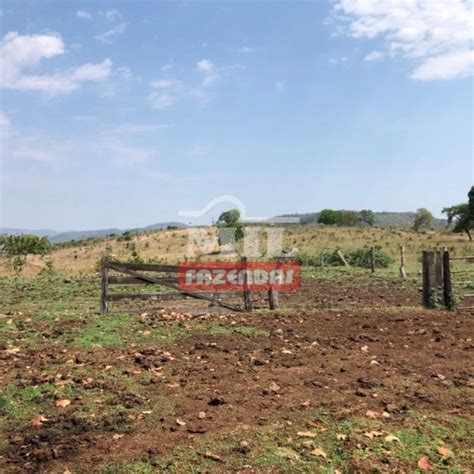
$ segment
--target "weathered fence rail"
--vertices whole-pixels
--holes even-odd
[[[456,304],[453,289],[458,290],[464,284],[472,285],[474,289],[474,269],[451,270],[452,262],[465,260],[474,262],[474,256],[460,256],[454,257],[450,255],[449,251],[445,249],[444,251],[423,251],[422,258],[423,291],[422,294],[423,305],[428,308],[432,308],[436,306],[440,303],[448,309],[460,309],[458,310],[474,309],[474,302],[469,306],[463,306],[466,299],[474,298],[474,294],[467,293],[463,295],[461,301]],[[456,275],[461,274],[472,275],[472,279],[463,282],[453,279],[452,275]]]
[[[211,290],[207,291],[184,291],[179,288],[178,279],[179,267],[175,265],[128,263],[111,260],[106,256],[102,256],[100,268],[101,282],[100,309],[101,314],[107,314],[109,310],[109,302],[127,300],[134,300],[155,299],[160,301],[190,298],[206,301],[218,306],[237,312],[249,312],[253,310],[253,306],[251,292],[245,280],[241,291],[234,291],[216,292]],[[142,284],[162,287],[172,291],[152,293],[110,293],[110,286],[117,285],[144,285]],[[270,309],[279,309],[278,290],[271,287],[268,291],[268,301]],[[241,307],[223,300],[223,295],[241,298],[244,306]],[[110,275],[110,270],[119,274]],[[241,261],[246,263],[247,259],[243,257]]]

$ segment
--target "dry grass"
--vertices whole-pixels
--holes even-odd
[[[416,233],[410,230],[379,228],[341,228],[306,226],[291,226],[284,229],[284,250],[296,248],[300,254],[314,255],[323,250],[330,250],[338,247],[344,250],[368,246],[380,246],[394,258],[398,258],[400,245],[405,245],[407,264],[418,261],[422,250],[442,248],[446,246],[457,255],[473,254],[474,245],[463,235],[442,231],[433,231],[422,233]],[[134,236],[130,241],[120,241],[116,237],[106,238],[98,242],[84,245],[58,249],[48,256],[29,256],[25,275],[33,275],[41,271],[47,260],[52,260],[55,270],[63,272],[93,272],[102,253],[106,250],[120,260],[131,260],[133,248],[145,262],[150,260],[173,263],[184,259],[188,249],[188,229],[166,230]],[[0,264],[0,275],[11,274],[12,272],[8,261],[4,259]],[[212,238],[216,239],[216,228],[207,228],[206,230]],[[263,231],[261,250],[265,251],[266,243]]]

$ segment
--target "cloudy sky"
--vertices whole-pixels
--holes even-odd
[[[179,220],[178,210],[201,208],[220,195],[234,195],[244,203],[250,216],[267,216],[287,212],[311,212],[325,207],[384,210],[411,210],[426,206],[438,216],[442,207],[463,200],[473,180],[472,133],[472,79],[474,62],[472,0],[327,0],[279,2],[195,1],[2,1],[0,15],[1,29],[0,50],[1,226],[66,230],[139,226],[161,221]]]

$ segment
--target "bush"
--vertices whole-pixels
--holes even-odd
[[[349,264],[353,266],[365,268],[371,268],[371,252],[369,248],[360,248],[349,252],[345,257]],[[383,268],[387,268],[389,264],[393,263],[393,259],[379,246],[374,247],[375,267]]]
[[[365,247],[358,249],[343,251],[340,249],[335,249],[334,251],[324,251],[317,255],[299,255],[293,260],[303,266],[320,266],[323,260],[325,266],[343,266],[344,264],[338,254],[338,250],[341,251],[349,265],[356,267],[367,268],[371,267],[371,253],[370,248]],[[375,259],[375,266],[379,268],[387,268],[394,260],[379,246],[374,247]]]

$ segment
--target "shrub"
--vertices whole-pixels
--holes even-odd
[[[323,251],[317,255],[300,255],[294,258],[295,262],[299,263],[303,266],[320,266],[323,260],[325,266],[343,266],[344,264],[338,254],[338,249],[331,251]],[[346,260],[351,266],[365,268],[371,268],[371,253],[370,248],[365,247],[357,249],[344,251],[342,252]],[[379,246],[374,247],[375,261],[375,266],[381,268],[387,268],[394,260]]]
[[[360,248],[349,252],[345,257],[349,264],[353,266],[365,268],[371,268],[371,250],[368,248]],[[375,267],[383,268],[387,268],[391,262],[393,264],[393,259],[379,246],[374,247]]]

